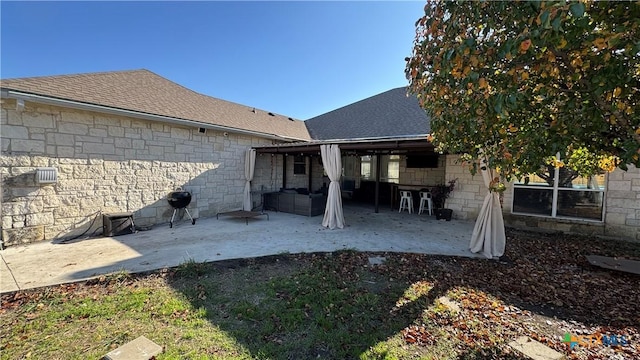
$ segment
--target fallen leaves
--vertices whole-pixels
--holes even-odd
[[[444,294],[461,305],[460,313],[443,313],[436,304],[425,310],[428,321],[410,325],[401,332],[406,343],[418,346],[433,343],[432,333],[436,328],[455,335],[460,355],[473,349],[500,347],[518,335],[526,335],[573,358],[580,359],[609,359],[614,352],[620,358],[640,358],[640,328],[640,277],[627,274],[594,268],[587,263],[584,256],[591,253],[609,256],[640,257],[640,246],[629,243],[563,235],[544,236],[526,232],[508,231],[506,261],[496,261],[425,256],[417,254],[386,254],[388,267],[382,271],[396,279],[409,283],[408,291],[427,280],[434,285],[427,295],[432,299]],[[571,351],[560,337],[565,333],[604,333],[625,335],[635,340],[635,345],[617,348],[599,347]],[[406,295],[400,302],[407,301]]]
[[[314,324],[326,334],[343,327],[359,338],[369,335],[372,328],[387,329],[377,342],[390,335],[417,352],[433,354],[431,349],[447,349],[456,353],[451,357],[468,358],[511,358],[506,344],[518,336],[528,336],[564,354],[569,359],[640,359],[640,277],[593,267],[584,258],[589,254],[640,259],[640,245],[621,242],[563,235],[550,235],[508,230],[506,256],[499,261],[401,253],[374,254],[351,251],[328,253],[286,255],[277,265],[271,260],[269,279],[277,279],[270,300],[287,310],[260,314],[264,303],[238,300],[224,304],[215,303],[219,292],[208,283],[207,277],[190,277],[186,283],[177,272],[165,270],[129,278],[99,278],[87,282],[2,294],[1,314],[19,310],[21,323],[39,321],[37,317],[56,303],[76,299],[99,299],[122,288],[143,288],[152,281],[182,283],[185,292],[195,304],[209,304],[231,321],[249,323],[251,328],[267,321],[274,328],[260,335],[262,341],[281,345],[293,335],[287,331],[301,323]],[[561,339],[565,333],[578,335],[615,334],[630,339],[630,346],[578,348],[571,350]],[[198,316],[197,312],[181,306],[168,307],[164,316],[161,303],[146,303],[136,307],[162,321],[179,324]],[[233,269],[243,266],[257,266],[269,260],[260,258],[225,265]],[[369,264],[369,257],[384,256],[385,263],[373,266]],[[220,275],[224,262],[215,262],[208,266]],[[367,342],[353,352],[360,353],[373,343]],[[302,263],[308,272],[293,271],[288,266],[299,269]],[[22,343],[27,339],[17,338],[7,345]],[[79,321],[80,315],[60,321]]]
[[[403,338],[407,343],[412,344],[425,345],[429,345],[434,344],[435,340],[432,334],[428,332],[425,326],[412,325],[406,328],[401,331]]]

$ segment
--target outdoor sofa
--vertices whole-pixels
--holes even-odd
[[[307,189],[301,188],[296,189],[281,189],[281,191],[264,194],[264,206],[266,210],[271,210],[307,216],[315,216],[323,214],[326,206],[326,196],[322,193],[309,193]]]

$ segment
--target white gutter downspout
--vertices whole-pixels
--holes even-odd
[[[106,106],[92,104],[88,104],[70,100],[60,99],[10,90],[2,89],[2,97],[24,100],[51,105],[62,106],[76,109],[92,111],[115,115],[132,117],[146,120],[157,121],[192,127],[205,128],[219,131],[250,135],[274,140],[287,141],[309,141],[306,139],[287,137],[254,131],[235,128],[195,121],[171,117],[167,116],[150,114],[129,110],[113,108]]]

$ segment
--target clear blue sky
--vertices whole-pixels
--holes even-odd
[[[61,2],[1,2],[1,78],[8,78],[136,69],[145,68],[200,93],[304,120],[387,90],[407,85],[404,73],[405,57],[410,55],[415,30],[414,23],[423,13],[424,1],[364,2],[304,2]]]

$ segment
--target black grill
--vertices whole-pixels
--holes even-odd
[[[174,227],[173,226],[173,221],[176,214],[179,209],[184,209],[190,220],[191,218],[192,225],[195,225],[196,220],[192,218],[187,208],[186,208],[190,203],[192,199],[192,196],[190,192],[186,191],[181,188],[178,188],[174,191],[169,193],[167,197],[168,202],[174,209],[170,222],[170,228]]]
[[[169,193],[167,199],[170,205],[174,208],[179,209],[186,208],[190,204],[192,197],[191,193],[187,191],[176,191]]]

